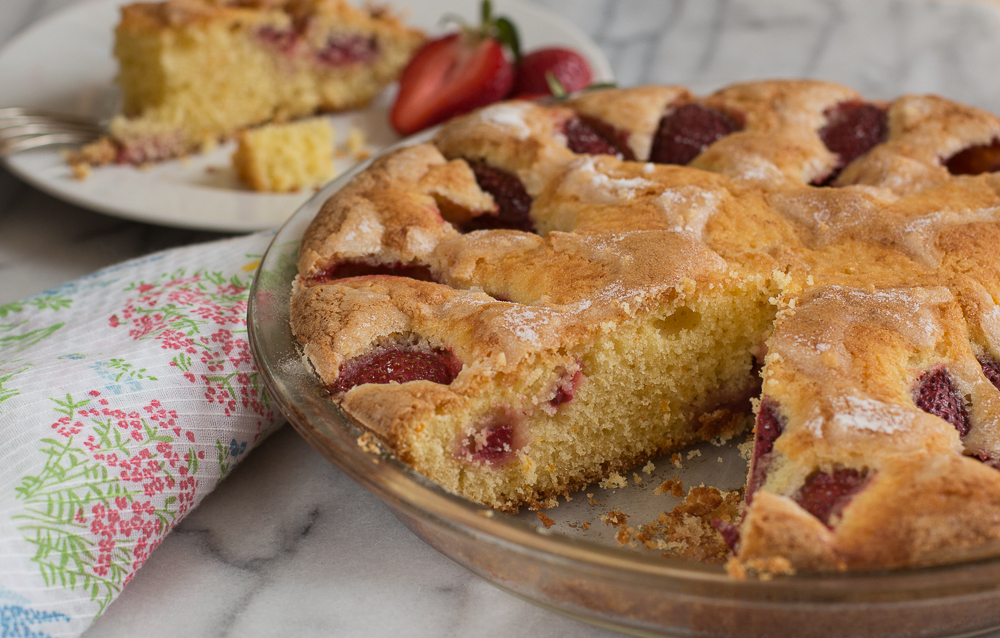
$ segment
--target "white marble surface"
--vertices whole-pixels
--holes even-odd
[[[608,636],[615,634],[554,614],[512,597],[469,574],[413,537],[381,503],[313,452],[290,428],[282,429],[256,451],[170,535],[86,636],[359,636],[497,636],[501,635]],[[580,26],[607,51],[621,85],[655,82],[685,83],[702,92],[729,81],[767,77],[820,77],[855,86],[871,98],[888,98],[903,92],[935,91],[1000,113],[1000,83],[992,79],[1000,61],[1000,6],[989,1],[865,0],[537,0]],[[0,303],[18,299],[115,262],[163,248],[207,240],[221,235],[164,228],[110,218],[56,200],[25,185],[0,168]],[[35,21],[77,0],[3,0],[0,4],[0,45]]]

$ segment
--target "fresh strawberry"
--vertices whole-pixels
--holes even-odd
[[[590,85],[593,77],[589,64],[579,53],[565,48],[544,48],[523,56],[518,63],[513,92],[514,97],[557,95],[551,88],[555,82],[567,93],[582,89]]]
[[[482,23],[478,28],[463,27],[461,32],[431,41],[419,49],[401,75],[398,95],[390,116],[393,127],[402,135],[408,135],[458,115],[500,100],[508,94],[514,81],[514,66],[504,48],[511,49],[511,55],[516,59],[519,54],[516,30],[507,18],[492,18],[489,0],[483,0]]]

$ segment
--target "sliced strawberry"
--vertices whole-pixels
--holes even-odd
[[[514,81],[514,65],[509,61],[505,46],[515,60],[520,57],[519,41],[516,28],[506,17],[492,17],[492,8],[489,0],[483,0],[481,22],[478,27],[465,26],[460,19],[451,17],[462,25],[461,32],[434,40],[424,45],[416,54],[402,73],[398,95],[390,116],[392,125],[400,134],[408,135],[458,115],[500,100],[509,93]]]
[[[552,82],[548,77],[549,73],[565,92],[573,92],[589,86],[592,82],[592,72],[588,63],[579,53],[565,48],[546,48],[524,55],[518,63],[513,90],[514,97],[527,96],[553,95]]]
[[[478,40],[465,33],[458,33],[429,43],[419,50],[401,75],[399,93],[391,113],[392,126],[402,135],[408,135],[457,115],[502,99],[509,92],[514,76],[513,65],[507,60],[502,44],[489,38]]]

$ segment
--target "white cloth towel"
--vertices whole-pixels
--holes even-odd
[[[171,250],[118,265],[22,301],[0,306],[0,636],[78,636],[117,595],[163,538],[245,455],[283,420],[265,391],[250,355],[246,321],[249,286],[273,233],[261,233],[235,239]]]

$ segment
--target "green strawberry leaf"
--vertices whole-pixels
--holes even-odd
[[[613,82],[603,82],[601,83],[597,83],[591,84],[586,87],[581,90],[583,91],[590,91],[611,88],[617,88],[617,83]]]
[[[514,57],[514,64],[518,63],[521,58],[521,54],[519,36],[516,26],[507,17],[501,17],[496,19],[495,23],[496,33],[496,39],[502,44],[506,45],[511,51]]]

